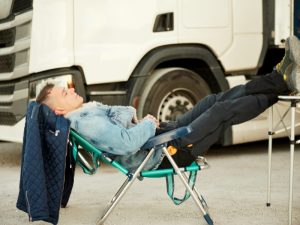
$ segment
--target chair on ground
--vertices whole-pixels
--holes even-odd
[[[149,152],[142,163],[134,173],[129,171],[117,162],[110,158],[104,149],[98,149],[73,130],[70,130],[69,141],[73,151],[73,155],[76,161],[81,167],[86,174],[94,174],[100,166],[101,162],[111,165],[125,175],[126,179],[108,205],[102,216],[97,223],[99,225],[104,223],[104,222],[116,206],[136,179],[142,180],[144,178],[166,178],[167,184],[167,193],[175,204],[178,205],[192,196],[192,197],[208,225],[214,224],[207,210],[207,205],[202,195],[197,190],[195,186],[195,181],[198,171],[209,167],[205,159],[206,158],[200,158],[194,162],[189,166],[183,168],[179,168],[167,150],[166,143],[170,141],[184,136],[191,132],[191,128],[188,126],[186,127],[182,127],[159,135],[149,139],[147,143],[141,149],[147,149]],[[154,170],[143,170],[144,166],[156,149],[162,147],[164,153],[170,162],[173,168]],[[181,198],[174,197],[174,186],[173,179],[174,175],[178,175],[186,189],[185,195]]]

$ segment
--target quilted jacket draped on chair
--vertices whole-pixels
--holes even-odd
[[[68,150],[68,138],[70,126],[70,122],[62,116],[56,116],[47,106],[39,104],[35,102],[30,102],[28,109],[26,119],[23,142],[22,157],[19,192],[17,203],[17,208],[28,213],[30,221],[43,220],[57,225],[58,221],[60,207],[66,207],[73,185],[75,163]]]

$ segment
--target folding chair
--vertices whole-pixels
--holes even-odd
[[[142,148],[150,151],[136,171],[133,174],[117,162],[110,158],[104,149],[98,149],[82,137],[75,131],[71,129],[69,138],[70,144],[73,150],[73,156],[78,164],[82,167],[83,171],[88,174],[94,174],[102,161],[103,162],[116,168],[126,176],[126,179],[115,195],[109,203],[101,218],[97,222],[98,225],[103,224],[106,219],[136,179],[142,180],[144,178],[161,178],[165,177],[167,181],[167,190],[168,194],[175,204],[178,205],[189,198],[191,195],[204,217],[204,218],[209,225],[213,225],[213,221],[207,211],[207,205],[204,199],[195,188],[195,181],[198,171],[209,167],[204,157],[199,159],[202,159],[194,162],[189,166],[183,168],[179,168],[168,151],[166,145],[167,142],[184,136],[191,132],[191,129],[189,126],[183,127],[161,134],[150,139],[148,141]],[[164,153],[174,168],[155,170],[143,170],[144,166],[156,149],[162,147]],[[174,189],[173,176],[177,174],[187,190],[183,198],[178,198],[174,197]],[[189,177],[187,176],[186,172],[190,173]]]

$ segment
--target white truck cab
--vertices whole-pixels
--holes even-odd
[[[279,62],[284,52],[284,40],[292,33],[299,37],[299,20],[300,8],[298,0],[291,4],[290,0],[155,0],[148,1],[134,0],[124,1],[120,0],[1,0],[0,15],[0,140],[22,142],[25,117],[28,101],[34,100],[42,85],[50,81],[69,87],[75,87],[76,91],[88,101],[94,100],[109,104],[132,105],[137,108],[139,118],[148,113],[157,117],[160,121],[173,120],[179,115],[187,111],[199,100],[208,94],[226,90],[235,85],[246,82],[254,76],[270,72],[275,64]],[[262,115],[246,123],[232,127],[226,131],[222,144],[227,145],[265,139],[267,135],[267,125],[266,116]]]

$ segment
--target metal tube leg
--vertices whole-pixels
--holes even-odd
[[[119,189],[113,198],[112,197],[111,203],[113,203],[119,196],[130,181],[130,180],[128,177]]]
[[[113,198],[108,207],[101,218],[98,220],[97,225],[99,225],[103,224],[109,215],[113,210],[125,194],[129,188],[133,183],[138,176],[145,165],[146,163],[154,152],[155,149],[153,148],[148,154],[147,156],[142,163],[135,172],[132,177],[127,179],[123,184],[121,188],[117,191],[117,193]]]
[[[115,207],[120,200],[122,196],[126,193],[126,191],[129,187],[131,185],[128,185],[130,181],[128,177],[111,200],[104,211],[103,215],[102,215],[101,219],[98,220],[97,224],[99,225],[104,223],[104,222]]]
[[[292,210],[293,192],[293,181],[294,163],[294,157],[295,139],[295,118],[296,102],[294,101],[292,101],[291,110],[291,128],[290,147],[290,174],[289,199],[289,225],[293,224],[292,223]]]
[[[206,212],[208,213],[209,207],[206,202],[204,198],[196,188],[195,186],[194,189],[194,190],[196,194],[200,200],[201,203]]]
[[[268,176],[267,193],[267,201],[266,205],[269,206],[271,205],[270,200],[271,202],[271,175],[272,157],[272,146],[273,128],[273,106],[269,108],[269,123],[268,140]]]
[[[199,199],[202,206],[204,210],[208,213],[208,206],[205,201],[203,197],[200,193],[196,188],[195,185],[193,189],[192,189],[197,197]],[[183,171],[182,174],[188,184],[188,178],[187,176]]]
[[[202,205],[197,195],[192,189],[189,185],[187,181],[179,169],[177,165],[173,159],[168,152],[165,146],[163,149],[163,150],[168,159],[173,167],[176,173],[179,177],[183,183],[184,185],[190,193],[196,204],[199,208],[203,214],[204,217],[206,221],[209,225],[213,225],[213,222],[209,215],[205,210]]]

